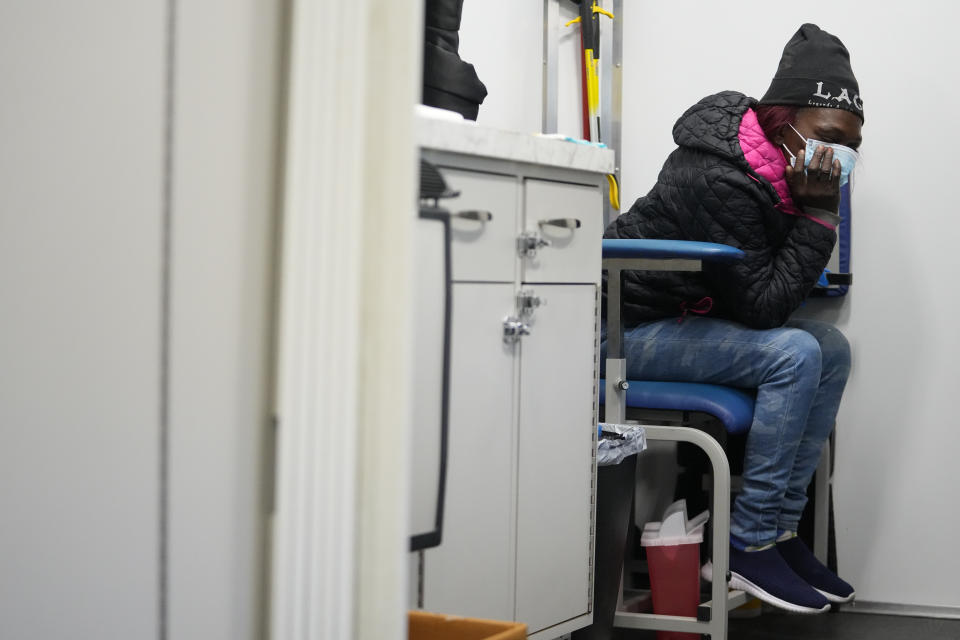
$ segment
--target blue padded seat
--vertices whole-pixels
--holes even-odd
[[[629,380],[629,388],[626,392],[626,407],[631,408],[704,412],[719,419],[729,434],[743,434],[749,431],[753,417],[755,397],[752,393],[731,387],[702,383],[639,381]],[[605,383],[600,380],[600,404],[605,402]]]

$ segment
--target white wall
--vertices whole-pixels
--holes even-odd
[[[864,163],[854,195],[853,268],[856,282],[844,300],[809,305],[803,312],[835,320],[854,345],[854,368],[839,418],[836,488],[840,572],[857,587],[860,600],[960,608],[960,588],[949,550],[955,547],[960,515],[957,509],[955,466],[960,437],[952,416],[960,370],[955,319],[960,313],[960,300],[952,293],[960,258],[952,244],[960,227],[953,204],[951,169],[960,138],[953,107],[960,98],[951,57],[944,53],[960,15],[960,6],[944,0],[912,3],[812,2],[796,5],[744,0],[734,12],[727,4],[700,2],[629,2],[626,13],[623,162],[623,208],[651,187],[664,158],[674,146],[670,134],[675,119],[697,99],[721,89],[735,89],[757,97],[765,91],[787,40],[802,22],[811,21],[841,37],[849,49],[865,103]]]
[[[169,629],[170,639],[251,640],[265,636],[266,520],[272,468],[266,464],[271,453],[273,292],[281,106],[284,3],[255,0],[217,0],[178,3],[173,172],[170,373]]]
[[[474,65],[479,76],[488,89],[488,95],[480,109],[477,121],[485,125],[503,129],[533,133],[542,131],[544,7],[544,0],[527,0],[520,2],[505,0],[464,0],[460,35],[460,54],[462,59]],[[560,2],[556,35],[558,50],[557,93],[557,131],[575,137],[582,137],[580,67],[581,48],[578,25],[563,27],[564,23],[578,15],[577,7],[569,2]],[[610,34],[609,21],[603,18],[602,33]],[[613,0],[604,0],[600,4],[609,9]]]
[[[270,403],[270,344],[282,2],[178,3],[174,80],[173,156],[168,176],[165,165],[168,1],[130,2],[100,0],[86,4],[0,2],[0,308],[0,639],[158,638],[165,623],[168,638],[252,639],[260,636],[266,490],[264,461]],[[169,442],[168,542],[161,546],[161,406],[166,408]],[[170,253],[164,251],[165,180],[170,179]],[[162,304],[165,255],[170,257],[170,306]],[[166,607],[161,588],[161,552],[165,551]],[[161,382],[165,364],[170,376],[166,395]],[[169,322],[169,343],[163,339],[163,322]]]
[[[542,65],[542,1],[512,2],[508,0],[464,0],[460,37],[460,55],[463,60],[474,65],[480,79],[487,87],[488,95],[480,108],[477,121],[488,126],[519,131],[539,132],[541,127]]]
[[[158,619],[158,459],[160,370],[161,184],[163,152],[164,2],[114,2],[62,3],[54,10],[46,3],[0,2],[0,200],[0,475],[0,638],[155,638]]]

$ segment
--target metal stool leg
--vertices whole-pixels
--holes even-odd
[[[825,443],[821,457],[815,475],[815,505],[814,528],[814,554],[820,562],[826,565],[828,561],[829,517],[830,489],[831,480],[830,475],[832,453],[829,438]]]
[[[729,467],[725,453],[717,441],[708,434],[694,428],[644,425],[646,437],[651,440],[691,442],[705,451],[713,467],[714,488],[712,536],[712,559],[714,580],[711,589],[711,601],[700,607],[697,618],[690,617],[618,612],[615,618],[615,627],[687,632],[707,634],[714,640],[727,640],[728,609],[746,602],[746,595],[740,591],[728,592],[730,506],[729,502],[730,484]]]

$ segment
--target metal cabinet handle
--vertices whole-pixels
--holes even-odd
[[[490,222],[493,217],[491,211],[479,210],[466,210],[450,214],[454,218],[484,222]]]
[[[505,343],[512,344],[518,342],[524,336],[530,334],[530,329],[528,325],[517,318],[513,316],[509,316],[503,320],[503,339]]]
[[[517,239],[518,251],[521,257],[530,258],[534,258],[538,250],[545,247],[551,246],[550,240],[543,238],[536,232],[532,232],[528,231],[521,234]]]
[[[517,293],[516,300],[517,314],[522,318],[527,319],[532,317],[536,309],[546,305],[546,301],[538,296],[531,290],[522,290]]]
[[[574,218],[559,218],[555,219],[540,220],[537,225],[541,226],[552,226],[570,229],[577,229],[581,227],[581,220]]]

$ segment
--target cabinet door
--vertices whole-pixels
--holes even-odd
[[[530,334],[523,338],[521,349],[518,497],[517,620],[528,624],[531,633],[589,612],[591,575],[595,429],[596,295],[596,285],[543,285],[532,288],[547,303],[538,309],[530,321]]]
[[[525,221],[524,228],[527,233],[537,233],[551,244],[538,250],[534,257],[524,258],[522,280],[526,282],[565,283],[599,283],[601,270],[601,241],[603,230],[603,202],[600,187],[529,179],[524,184]],[[568,224],[568,221],[575,221],[580,225]]]
[[[514,284],[456,283],[453,288],[453,306],[450,403],[450,426],[443,536],[440,546],[425,553],[424,608],[428,611],[510,621],[514,611],[514,588],[515,436],[514,384],[515,346],[504,344],[502,337],[502,321],[514,308]]]
[[[451,219],[453,278],[458,281],[510,282],[514,280],[517,258],[517,215],[519,184],[517,177],[441,167],[441,172],[451,190],[461,193],[458,197],[442,201],[442,205],[455,214],[463,212],[475,212],[490,213],[490,220],[466,218],[454,215]]]

